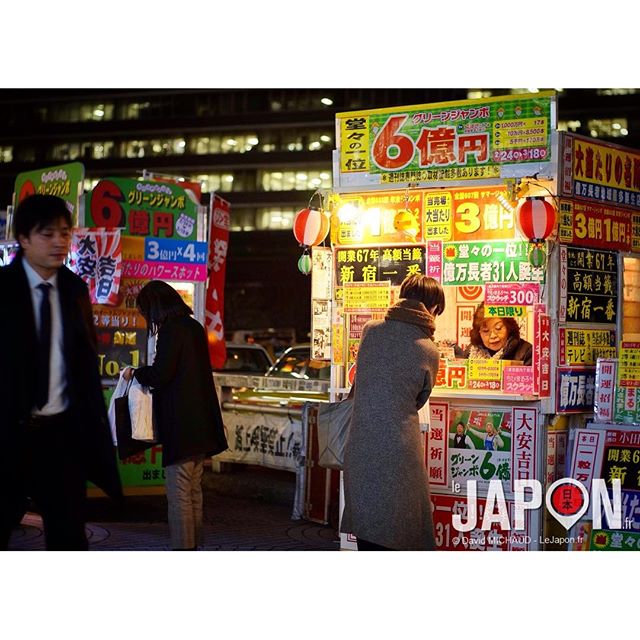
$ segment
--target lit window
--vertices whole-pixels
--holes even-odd
[[[598,95],[605,95],[609,96],[622,95],[631,95],[635,94],[638,90],[634,88],[612,88],[610,89],[598,89],[597,92]]]
[[[107,141],[103,142],[92,143],[90,152],[93,157],[97,159],[101,159],[111,157],[113,154],[113,149],[114,145],[113,141]]]
[[[566,121],[560,120],[558,123],[558,131],[570,131],[575,132],[579,130],[581,126],[581,122],[578,120],[572,120]]]
[[[490,97],[492,95],[491,91],[474,89],[467,92],[467,99],[478,99]]]
[[[0,146],[0,162],[12,162],[13,158],[13,146]]]
[[[592,137],[610,137],[614,138],[624,136],[628,134],[628,124],[626,118],[616,118],[614,119],[596,119],[588,121],[588,127]]]
[[[258,209],[256,217],[256,228],[260,230],[265,230],[272,229],[276,230],[281,229],[293,229],[293,220],[295,216],[295,211],[293,208],[289,209],[275,209]]]

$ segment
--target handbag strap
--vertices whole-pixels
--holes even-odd
[[[129,381],[127,381],[127,385],[123,394],[122,393],[122,397],[127,396],[128,396],[129,391],[131,386],[134,379],[134,378],[133,374]]]

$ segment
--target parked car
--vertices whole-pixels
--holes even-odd
[[[258,386],[246,387],[233,387],[229,398],[238,406],[258,407],[276,407],[280,409],[299,409],[305,401],[328,401],[329,395],[328,391],[330,378],[330,362],[310,359],[311,351],[310,345],[304,344],[288,348],[266,372]],[[222,373],[232,373],[230,370]]]
[[[306,380],[330,380],[330,361],[311,360],[311,348],[309,344],[302,344],[287,348],[266,373],[266,377],[288,377]]]
[[[270,369],[273,364],[273,360],[266,349],[260,345],[247,343],[243,344],[225,342],[227,357],[224,366],[218,369],[214,369],[215,372],[242,374],[263,375]]]
[[[295,344],[296,340],[296,334],[294,328],[273,328],[269,328],[240,330],[229,331],[226,335],[226,339],[234,343],[244,344],[247,343],[258,344],[262,346],[267,350],[274,360],[282,354],[285,349]]]

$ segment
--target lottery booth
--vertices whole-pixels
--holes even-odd
[[[353,383],[362,328],[369,319],[380,318],[397,298],[404,277],[415,273],[433,276],[445,289],[446,311],[436,319],[435,340],[442,356],[424,427],[424,453],[431,494],[437,548],[441,550],[535,550],[573,547],[569,536],[585,525],[574,519],[570,532],[545,507],[545,491],[558,479],[572,476],[572,457],[594,417],[597,360],[614,363],[635,386],[638,318],[624,322],[638,300],[640,235],[640,153],[556,130],[556,96],[551,92],[337,114],[332,192],[324,194],[322,212],[330,225],[329,241],[310,250],[313,358],[331,361],[330,400],[344,399]],[[474,311],[483,302],[485,318],[515,319],[522,338],[533,344],[531,366],[517,360],[465,357],[470,344]],[[515,530],[516,480],[538,480],[542,488],[542,506],[524,510],[524,525]],[[467,522],[471,497],[474,480],[477,523],[463,534],[452,525],[454,513]],[[354,536],[341,533],[341,548],[356,549]],[[611,426],[594,428],[605,439]],[[627,400],[632,384],[615,397]],[[326,471],[328,484],[337,472]]]
[[[99,363],[105,398],[108,403],[121,371],[127,366],[141,366],[153,361],[155,339],[147,339],[146,323],[136,309],[136,296],[144,285],[152,279],[164,280],[173,286],[193,310],[195,318],[208,328],[211,360],[225,358],[222,319],[225,262],[228,237],[229,204],[211,193],[209,205],[201,205],[200,185],[179,179],[145,173],[142,179],[112,178],[102,179],[88,192],[84,192],[84,166],[78,162],[21,173],[16,180],[12,210],[23,198],[33,193],[45,193],[63,197],[72,213],[74,229],[68,266],[88,284],[97,336]],[[162,466],[162,446],[154,445],[140,453],[118,462],[125,494],[164,492],[164,470]],[[4,262],[9,262],[17,248],[16,242],[7,239],[1,249]],[[96,488],[90,487],[90,495],[100,493]],[[218,248],[216,252],[209,252],[209,246]]]

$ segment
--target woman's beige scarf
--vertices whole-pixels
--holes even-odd
[[[421,302],[410,299],[400,299],[396,304],[389,308],[385,316],[385,320],[404,322],[418,326],[424,331],[427,336],[432,339],[435,331],[435,322],[432,315]]]

